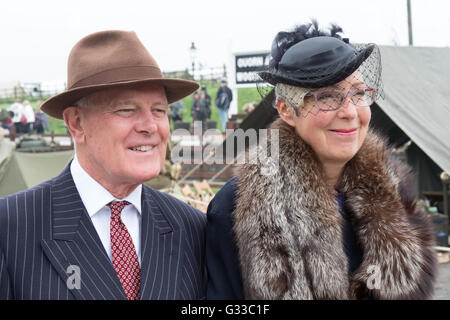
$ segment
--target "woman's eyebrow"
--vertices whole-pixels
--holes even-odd
[[[355,87],[360,86],[365,84],[364,82],[360,81],[352,83],[352,87]],[[337,89],[340,90],[343,88],[340,85],[336,84],[329,86],[329,88],[333,89]]]
[[[354,83],[353,82],[352,87],[354,87],[364,85],[366,84],[362,81],[359,81]]]

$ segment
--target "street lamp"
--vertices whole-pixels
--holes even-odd
[[[192,76],[193,80],[195,80],[194,78],[195,64],[197,48],[195,46],[194,42],[191,43],[190,52],[190,56],[192,64]]]

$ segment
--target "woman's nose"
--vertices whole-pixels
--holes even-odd
[[[339,109],[338,110],[338,115],[339,115],[344,118],[355,118],[357,115],[357,107],[353,102],[350,97],[351,96],[346,96],[343,101]]]

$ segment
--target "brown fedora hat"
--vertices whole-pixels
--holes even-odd
[[[164,78],[162,73],[154,58],[149,53],[138,38],[135,32],[119,31],[103,31],[88,35],[79,41],[72,49],[68,59],[67,90],[46,100],[41,107],[44,112],[53,117],[63,119],[63,110],[85,96],[97,91],[113,87],[123,87],[146,83],[159,84],[163,86],[169,103],[182,99],[198,89],[199,85],[195,82],[181,79]]]

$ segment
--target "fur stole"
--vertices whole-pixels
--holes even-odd
[[[348,275],[348,260],[343,248],[342,219],[336,197],[325,183],[320,164],[313,151],[296,133],[294,129],[279,119],[270,128],[279,130],[279,166],[273,175],[264,174],[262,164],[245,164],[237,167],[237,186],[236,208],[233,214],[233,227],[239,252],[245,296],[249,299],[423,299],[431,297],[437,270],[437,261],[434,249],[434,237],[429,219],[415,205],[415,193],[411,190],[412,182],[408,167],[391,157],[384,139],[369,131],[361,149],[345,167],[339,189],[346,193],[345,209],[352,215],[352,223],[363,251],[363,262],[352,275]]]

